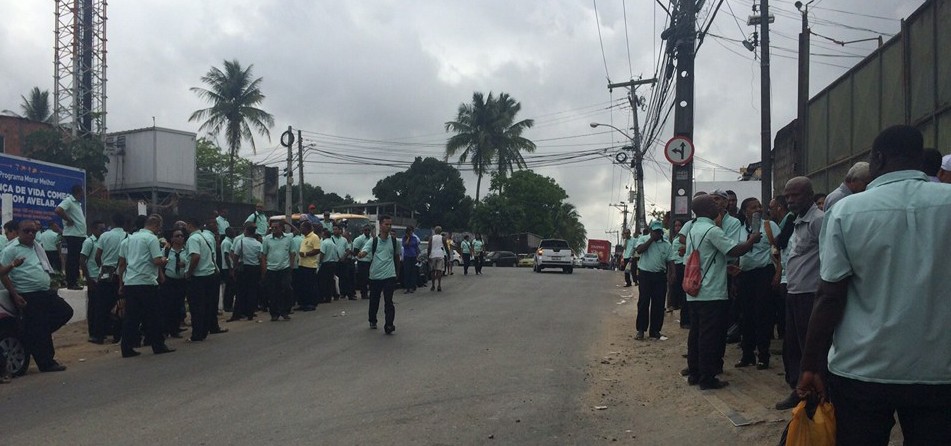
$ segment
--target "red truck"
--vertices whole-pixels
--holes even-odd
[[[587,253],[592,254],[597,254],[598,263],[599,263],[598,267],[603,268],[609,268],[612,246],[611,242],[607,240],[599,240],[589,239],[588,242]]]

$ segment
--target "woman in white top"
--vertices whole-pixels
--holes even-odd
[[[433,233],[429,238],[428,253],[428,258],[430,262],[430,269],[433,275],[432,280],[431,291],[436,290],[441,291],[441,280],[445,266],[445,256],[448,252],[442,232],[441,226],[435,226]]]

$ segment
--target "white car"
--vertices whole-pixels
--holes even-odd
[[[582,259],[582,266],[585,268],[600,268],[600,261],[599,257],[597,253],[586,253]]]
[[[573,272],[574,264],[574,255],[567,241],[560,239],[546,239],[541,241],[534,257],[534,271],[539,272],[545,268],[561,268],[563,272],[570,274]]]

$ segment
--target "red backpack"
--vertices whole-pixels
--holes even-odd
[[[695,297],[699,294],[704,276],[704,272],[700,266],[700,260],[699,249],[700,245],[707,234],[714,227],[710,227],[703,235],[699,244],[694,245],[693,250],[685,263],[685,269],[684,278],[682,282],[682,286],[686,294]]]

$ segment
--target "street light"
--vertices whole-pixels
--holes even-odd
[[[611,128],[622,134],[631,141],[631,147],[633,152],[633,156],[630,165],[634,172],[635,182],[635,187],[637,191],[635,210],[635,229],[638,234],[646,227],[646,219],[644,199],[643,170],[643,158],[646,151],[640,148],[640,135],[636,126],[634,129],[634,135],[633,137],[624,131],[610,124],[591,122],[590,127],[595,128],[602,126]]]

